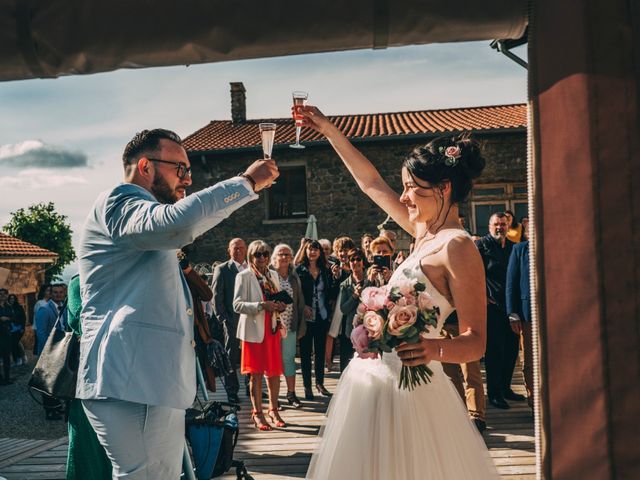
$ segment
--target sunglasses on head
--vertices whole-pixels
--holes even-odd
[[[270,253],[266,251],[259,251],[257,252],[256,252],[252,255],[256,258],[268,258],[270,255]]]

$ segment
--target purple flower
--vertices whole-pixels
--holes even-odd
[[[353,329],[350,337],[353,345],[358,354],[362,354],[369,346],[369,339],[368,332],[365,326],[361,324]]]

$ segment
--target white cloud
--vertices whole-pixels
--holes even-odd
[[[87,167],[87,155],[80,151],[75,150],[73,151],[60,146],[46,144],[38,140],[28,140],[15,144],[0,145],[0,165],[16,166],[17,167],[45,167],[62,168]]]
[[[38,190],[56,188],[64,186],[83,185],[88,182],[84,177],[77,175],[68,175],[57,173],[56,171],[44,169],[28,169],[19,172],[15,175],[7,176],[0,176],[0,187],[5,188],[11,188],[23,190]]]

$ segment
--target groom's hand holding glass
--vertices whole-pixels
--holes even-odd
[[[275,161],[263,159],[264,160],[257,160],[249,166],[241,176],[247,178],[252,185],[255,192],[257,192],[265,188],[269,188],[279,175],[279,172]]]

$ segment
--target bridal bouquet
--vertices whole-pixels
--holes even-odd
[[[391,287],[369,287],[363,290],[361,296],[361,303],[354,318],[354,329],[351,335],[351,339],[358,356],[362,358],[374,358],[404,343],[419,343],[421,334],[436,328],[439,309],[434,305],[431,297],[426,291],[426,285],[414,279],[408,279]],[[412,390],[423,382],[428,383],[433,373],[425,364],[412,367],[403,366],[400,375],[399,388]]]

